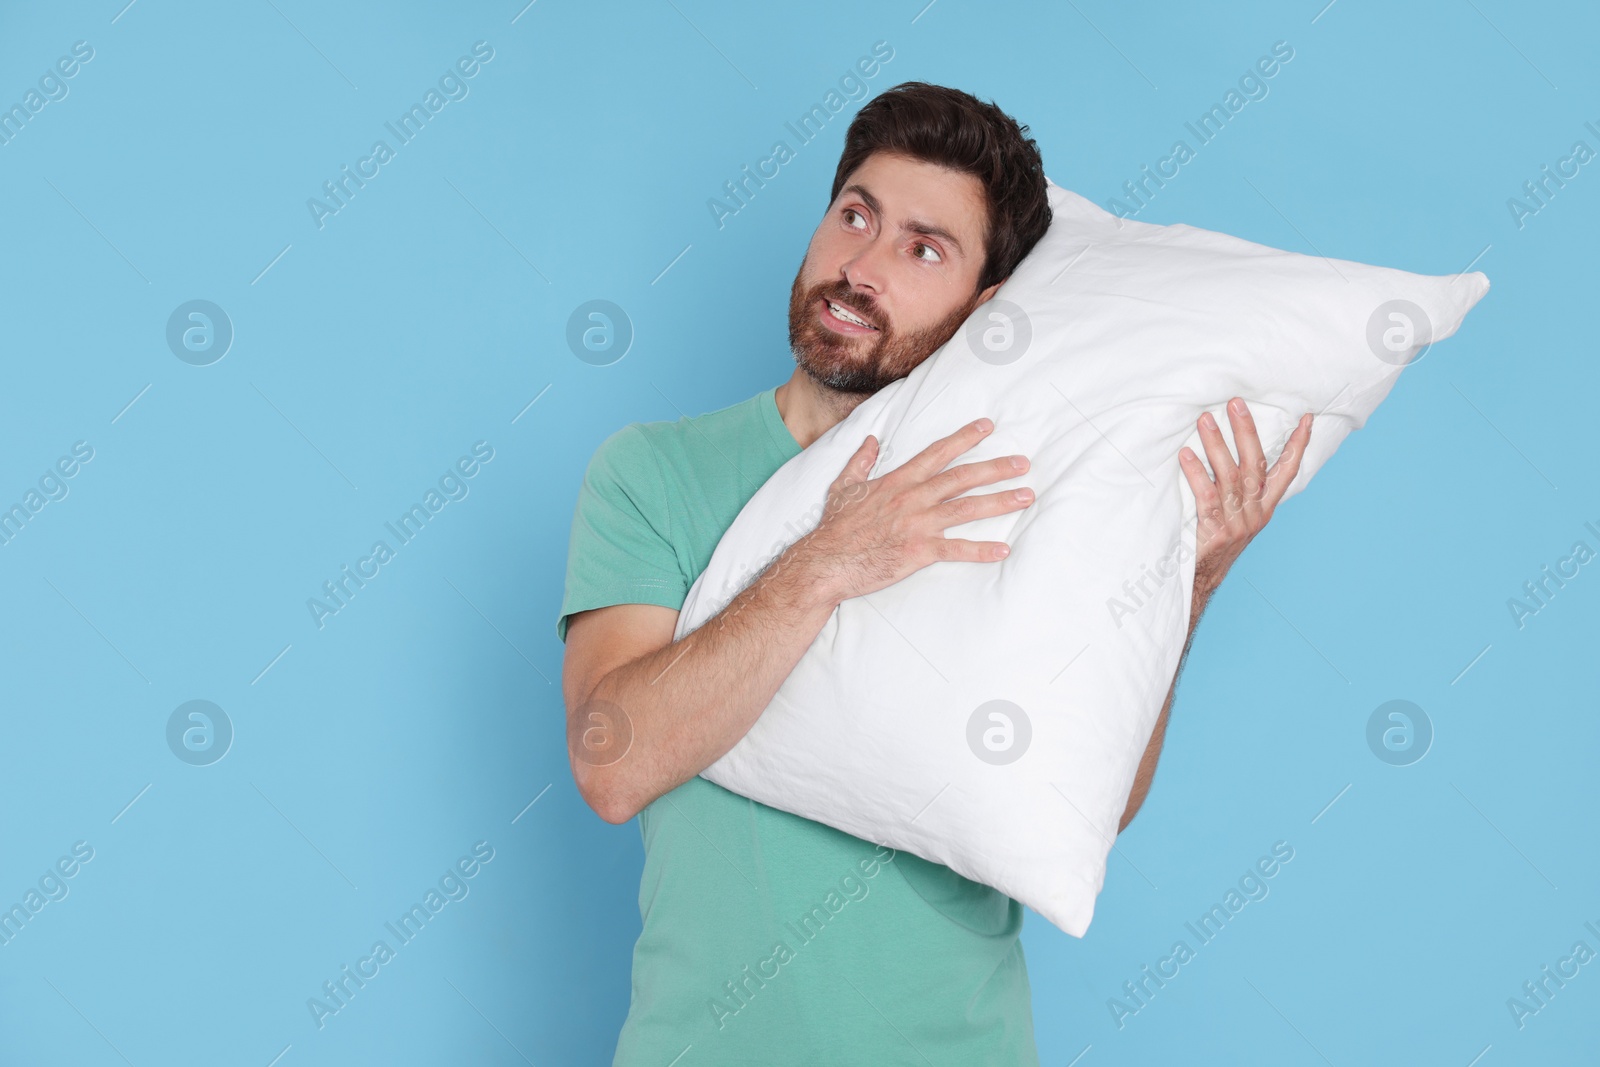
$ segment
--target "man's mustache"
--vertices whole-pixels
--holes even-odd
[[[888,324],[874,302],[865,307],[861,306],[862,296],[846,289],[842,292],[835,287],[829,286],[821,290],[818,295],[843,307],[885,333],[889,333]]]

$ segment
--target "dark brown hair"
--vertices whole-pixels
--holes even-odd
[[[988,206],[984,261],[975,292],[1006,279],[1045,233],[1052,219],[1042,162],[1035,140],[1023,136],[1030,127],[1018,123],[992,103],[985,103],[960,90],[921,82],[906,82],[887,89],[863,106],[849,126],[829,201],[836,199],[849,176],[875,152],[895,153],[973,175],[983,186]]]

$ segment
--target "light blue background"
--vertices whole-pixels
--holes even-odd
[[[1113,857],[1092,929],[1080,942],[1030,914],[1025,939],[1045,1064],[1592,1064],[1600,1031],[1600,963],[1591,963],[1520,1030],[1505,1003],[1598,926],[1596,646],[1600,568],[1590,564],[1519,630],[1506,602],[1600,525],[1592,420],[1599,164],[1590,164],[1520,229],[1506,202],[1600,123],[1593,8],[1485,0],[1189,5],[907,3],[762,6],[713,2],[341,5],[98,0],[6,7],[0,18],[0,105],[10,106],[79,39],[95,56],[0,152],[4,377],[0,395],[0,504],[10,506],[80,439],[95,455],[0,553],[4,671],[0,904],[11,904],[80,839],[95,855],[0,953],[0,1062],[20,1064],[607,1064],[627,1006],[641,846],[637,827],[604,825],[575,794],[564,749],[556,621],[575,489],[594,446],[621,424],[716,410],[785,379],[787,291],[825,200],[853,103],[720,230],[706,205],[881,39],[895,50],[870,90],[918,78],[965,88],[1031,124],[1052,179],[1104,204],[1281,39],[1296,55],[1138,217],[1227,231],[1265,244],[1438,274],[1482,269],[1494,286],[1460,332],[1406,371],[1383,407],[1244,555],[1205,614],[1183,677],[1155,790]],[[1270,887],[1120,1030],[1106,1004],[1280,839],[1296,850]],[[305,204],[480,39],[495,58],[321,230]],[[305,1004],[480,840],[495,858],[320,1031]],[[495,458],[321,630],[305,605],[479,440]],[[226,758],[205,768],[179,762],[164,740],[168,715],[192,698],[220,704],[237,732]],[[237,332],[226,358],[202,368],[177,360],[164,341],[168,315],[193,298],[220,304]],[[623,306],[637,333],[627,356],[607,367],[580,362],[564,341],[569,314],[592,298]],[[1386,766],[1366,746],[1367,716],[1391,698],[1417,702],[1437,733],[1420,763]]]

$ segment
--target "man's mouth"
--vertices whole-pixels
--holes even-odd
[[[848,308],[833,301],[823,298],[827,316],[834,320],[830,325],[842,332],[852,332],[874,331],[878,328],[869,323],[859,315]]]

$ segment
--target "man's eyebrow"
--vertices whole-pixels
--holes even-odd
[[[964,250],[958,239],[947,230],[916,219],[909,219],[900,224],[907,230],[926,236],[936,237],[948,242],[959,255],[965,256]],[[859,184],[852,184],[841,190],[841,195],[853,194],[861,199],[873,213],[881,218],[883,213],[881,204],[875,196]]]

